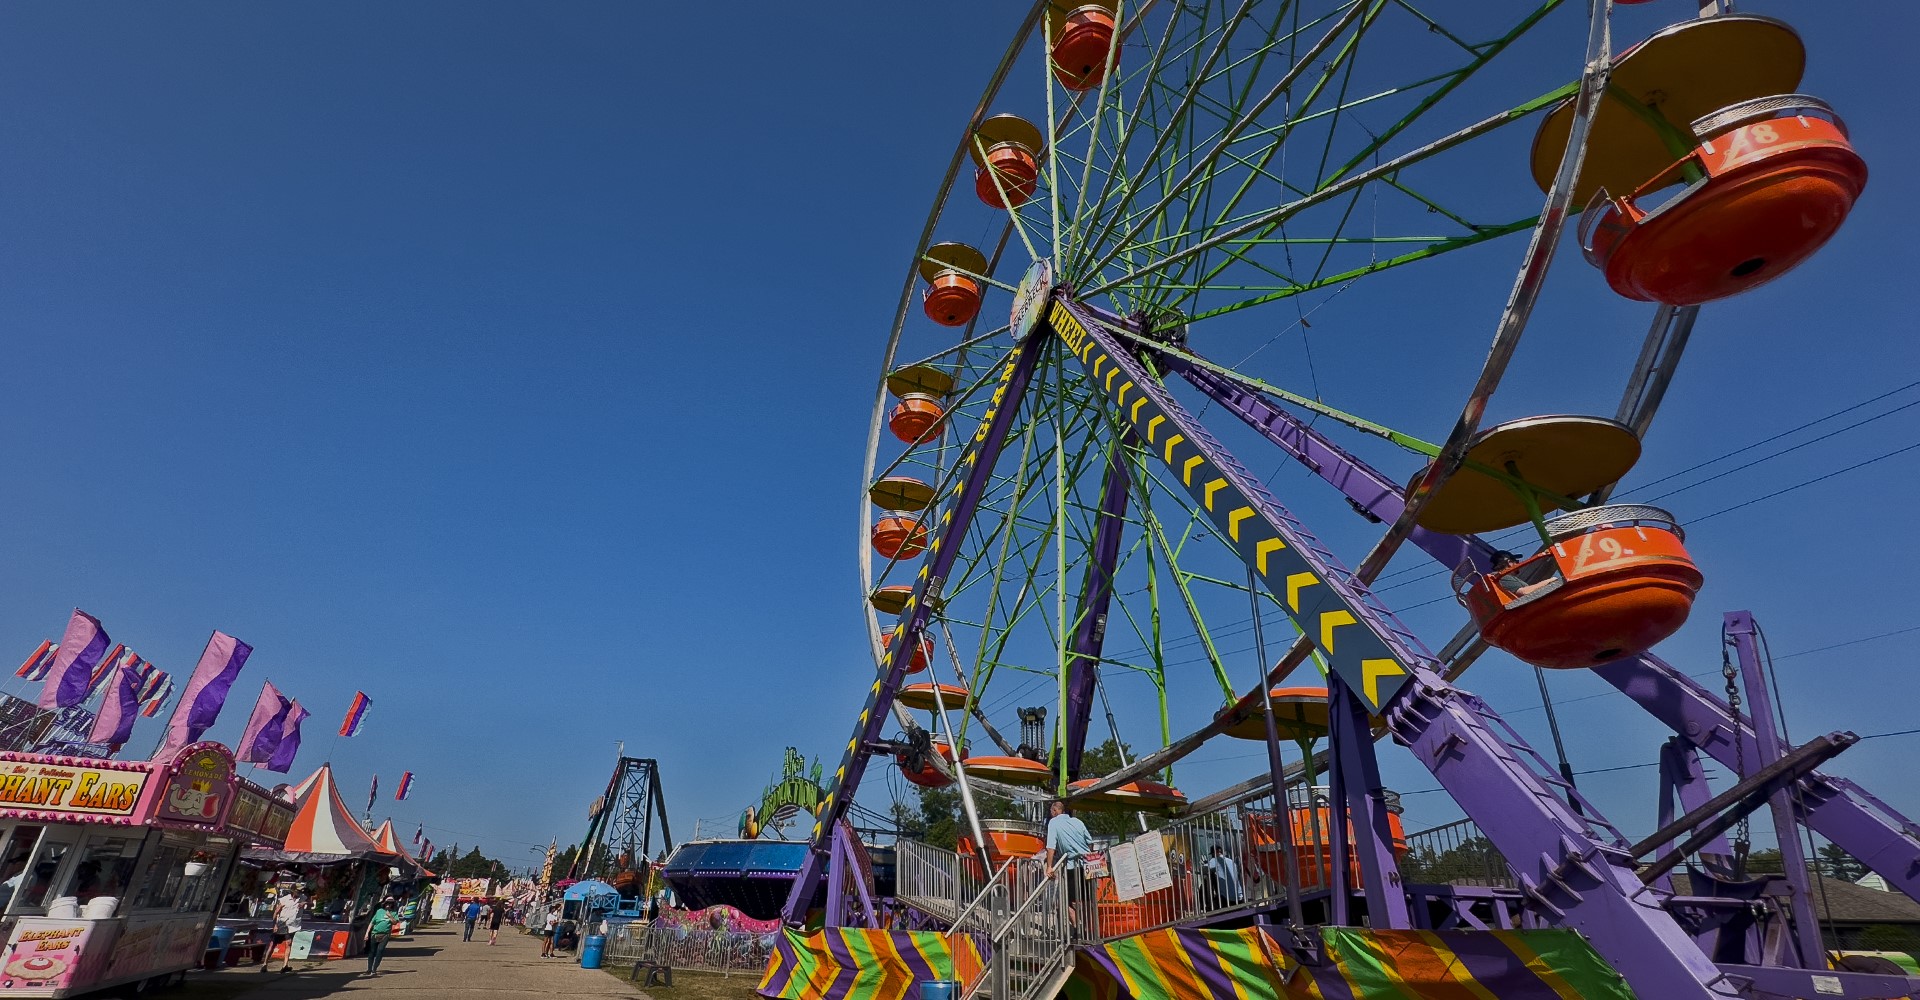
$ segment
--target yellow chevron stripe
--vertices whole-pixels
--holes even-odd
[[[1157,415],[1149,421],[1146,430],[1146,435],[1149,443],[1153,443],[1157,429],[1160,424],[1164,423],[1166,419],[1164,415]]]
[[[1173,453],[1175,446],[1185,440],[1183,435],[1176,433],[1170,437],[1164,446],[1163,456],[1165,462],[1171,465],[1173,461]],[[1197,462],[1198,457],[1194,458]]]
[[[1203,503],[1206,509],[1211,512],[1213,508],[1213,499],[1215,492],[1227,485],[1225,478],[1218,478],[1205,485]]]
[[[1323,613],[1320,617],[1320,626],[1321,646],[1331,655],[1334,651],[1333,632],[1335,628],[1356,624],[1356,617],[1350,612],[1343,609]]]
[[[1256,557],[1258,572],[1264,577],[1268,572],[1268,558],[1274,552],[1279,551],[1285,548],[1284,542],[1277,537],[1261,541],[1256,547]]]
[[[1129,380],[1123,383],[1117,393],[1116,402],[1122,406],[1126,405],[1128,392],[1136,388],[1135,383]]]
[[[1387,677],[1406,675],[1406,671],[1398,662],[1391,658],[1363,659],[1361,666],[1365,693],[1370,703],[1376,706],[1380,704],[1379,681]]]
[[[1110,359],[1104,352],[1093,359],[1091,374],[1097,378],[1101,373],[1102,366]]]
[[[1114,377],[1120,373],[1121,369],[1117,366],[1108,372],[1105,378],[1104,386],[1107,391],[1112,391]]]
[[[1139,420],[1139,413],[1142,407],[1150,400],[1144,395],[1135,401],[1130,410],[1129,415],[1129,420],[1137,424]]]
[[[1320,581],[1310,572],[1303,572],[1290,575],[1286,578],[1287,599],[1290,609],[1297,613],[1300,609],[1299,596],[1301,590],[1307,587],[1319,585]]]
[[[1255,511],[1249,506],[1241,506],[1228,514],[1228,528],[1231,539],[1237,542],[1239,539],[1241,522],[1253,515]]]
[[[1193,473],[1196,468],[1203,464],[1205,460],[1203,456],[1196,455],[1189,458],[1185,464],[1183,470],[1183,481],[1185,485],[1191,486],[1193,481]]]

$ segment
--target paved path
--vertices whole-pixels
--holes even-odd
[[[541,959],[539,940],[515,929],[503,928],[497,946],[486,945],[483,930],[473,942],[461,942],[456,924],[418,931],[411,939],[391,942],[377,977],[366,978],[364,959],[337,960],[308,966],[293,974],[261,973],[250,967],[192,976],[187,987],[174,994],[181,1000],[191,1000],[197,994],[232,996],[238,979],[251,981],[238,1000],[311,1000],[347,993],[385,993],[393,1000],[433,1000],[484,996],[485,1000],[516,1000],[557,996],[642,998],[646,996],[605,971],[581,969],[571,958]]]

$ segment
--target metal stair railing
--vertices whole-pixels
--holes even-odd
[[[979,948],[982,939],[991,940],[993,929],[988,911],[983,909],[1003,894],[1014,859],[1001,863],[974,899],[958,912],[945,933],[945,942],[949,954],[953,956],[953,972],[955,980],[960,983],[959,994],[964,997],[972,993],[983,979],[986,969],[978,959],[988,950]]]
[[[952,851],[913,841],[901,841],[897,851],[896,897],[943,923],[953,924],[963,910],[982,896],[989,877],[978,873],[978,859],[967,859]]]
[[[990,894],[995,905],[989,941],[992,951],[989,967],[990,975],[982,984],[995,1000],[1049,1000],[1064,981],[1061,971],[1071,969],[1074,938],[1073,919],[1062,879],[1050,877],[1041,858],[1016,859],[1003,869],[1007,874],[1005,891]],[[968,1000],[976,991],[963,991],[961,1000]],[[1020,902],[1009,909],[1007,904],[1017,897]]]

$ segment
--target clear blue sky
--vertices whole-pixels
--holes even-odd
[[[788,743],[821,755],[842,740],[871,672],[857,605],[853,531],[867,410],[904,262],[954,138],[1024,4],[1000,1],[858,13],[833,7],[628,4],[8,5],[0,8],[0,340],[9,404],[0,437],[10,487],[0,496],[0,647],[23,656],[78,604],[162,668],[185,672],[214,627],[257,647],[217,736],[232,740],[263,677],[315,709],[297,775],[331,757],[355,809],[374,770],[389,793],[403,768],[419,774],[415,799],[375,811],[514,862],[551,838],[578,840],[618,741],[661,762],[677,836],[754,799]],[[1920,377],[1911,303],[1916,145],[1888,42],[1920,27],[1904,4],[1839,16],[1815,5],[1769,4],[1796,22],[1812,50],[1806,88],[1839,106],[1874,171],[1866,201],[1832,247],[1787,280],[1708,311],[1636,478],[1662,476]],[[1662,649],[1691,671],[1715,667],[1719,610],[1754,608],[1781,655],[1920,624],[1908,573],[1920,554],[1900,502],[1920,481],[1905,456],[1703,523],[1692,537],[1710,580],[1693,625]],[[1444,435],[1521,249],[1513,242],[1473,259],[1474,284],[1447,270],[1395,279],[1375,308],[1420,321],[1329,331],[1320,376],[1329,396],[1427,436]],[[1617,336],[1587,378],[1572,330],[1593,320],[1590,271],[1569,252],[1543,309],[1540,339],[1495,416],[1570,409],[1609,412],[1648,311],[1606,302]],[[1795,731],[1913,729],[1912,635],[1782,660]],[[1919,408],[1672,499],[1676,512],[1694,517],[1919,440]],[[1568,710],[1576,767],[1652,761],[1657,729],[1617,699],[1595,698]],[[1907,737],[1868,741],[1835,766],[1914,813]],[[1500,708],[1536,706],[1530,673],[1493,658],[1468,678]],[[1633,823],[1651,816],[1651,771],[1593,776],[1611,811]],[[1367,537],[1323,497],[1302,508],[1349,559]],[[331,732],[356,687],[375,699],[365,734],[335,747]],[[1458,610],[1441,603],[1408,614],[1437,646],[1459,623]],[[1399,753],[1388,753],[1389,781],[1411,791],[1433,783]],[[1430,794],[1409,800],[1413,829],[1452,817]],[[1430,579],[1388,593],[1405,606],[1445,592]],[[1592,677],[1555,677],[1563,698],[1600,692]],[[1224,781],[1256,769],[1252,758],[1212,762]],[[1537,710],[1514,716],[1538,737]]]

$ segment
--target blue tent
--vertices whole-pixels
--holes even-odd
[[[611,884],[598,880],[584,880],[576,883],[564,890],[563,897],[564,901],[574,901],[585,900],[603,896],[618,896],[617,890]]]

